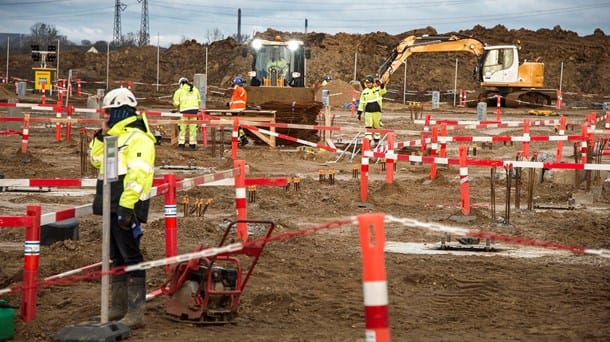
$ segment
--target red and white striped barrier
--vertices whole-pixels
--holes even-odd
[[[326,150],[330,152],[336,152],[336,149],[326,145],[318,144],[297,138],[286,135],[281,133],[273,132],[263,129],[254,126],[246,125],[242,123],[241,126],[250,130],[255,131],[278,138],[286,140],[291,141],[304,145],[318,148]]]
[[[510,165],[514,167],[543,169],[599,170],[606,171],[610,171],[610,164],[592,164],[574,163],[552,162],[519,161],[511,160],[487,160],[467,159],[467,165],[487,167],[502,167]],[[459,165],[459,159],[455,158],[446,158],[399,154],[387,155],[383,152],[378,152],[370,151],[363,151],[364,155],[370,158],[395,158],[399,160],[420,163],[434,163],[450,165]]]
[[[3,187],[70,187],[95,187],[96,185],[97,179],[86,178],[80,179],[71,179],[39,178],[34,179],[0,179],[0,186]]]

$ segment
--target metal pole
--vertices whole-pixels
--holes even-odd
[[[354,59],[354,75],[353,79],[356,80],[357,80],[357,62],[358,58],[357,55],[358,55],[356,51]]]
[[[60,77],[60,41],[58,38],[57,43],[56,60],[56,82]]]
[[[7,37],[7,53],[6,70],[6,83],[8,86],[9,78],[9,59],[10,53],[9,55],[10,47],[10,37]]]
[[[108,90],[109,82],[109,50],[110,42],[107,42],[107,59],[106,82],[106,90]]]
[[[158,93],[159,91],[159,32],[157,35],[157,60],[156,77],[156,81],[157,87],[156,89]]]
[[[559,88],[560,92],[562,90],[562,86],[563,72],[563,60],[561,63],[560,76]]]
[[[407,70],[407,60],[405,60],[404,63],[404,71],[403,88],[403,104],[407,103],[406,102],[406,93],[407,89],[406,88]]]
[[[106,136],[104,139],[104,155],[103,194],[103,210],[102,243],[102,268],[101,289],[101,324],[108,323],[109,283],[109,277],[107,273],[109,269],[110,255],[109,247],[110,243],[110,230],[111,208],[110,194],[111,188],[111,182],[118,180],[118,167],[117,163],[118,157],[117,136]]]
[[[456,105],[456,101],[457,85],[457,81],[458,63],[458,58],[456,58],[455,67],[454,87],[453,98],[453,107],[457,106]]]

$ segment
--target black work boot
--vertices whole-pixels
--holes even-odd
[[[185,144],[179,144],[178,147],[178,149],[183,150],[185,149]]]
[[[127,274],[121,274],[112,276],[111,301],[111,306],[108,313],[108,321],[115,321],[120,319],[124,317],[127,312],[127,301],[128,297],[127,292]]]
[[[196,144],[190,144],[189,146],[191,150],[196,150]]]
[[[131,329],[137,329],[144,326],[144,316],[146,296],[145,275],[143,276],[129,276],[127,283],[127,314],[118,322],[126,325]]]

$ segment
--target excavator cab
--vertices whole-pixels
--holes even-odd
[[[491,48],[486,48],[482,59],[483,63],[480,69],[481,73],[480,79],[484,82],[496,82],[500,83],[515,82],[518,80],[518,54],[517,49],[513,46],[495,46]]]

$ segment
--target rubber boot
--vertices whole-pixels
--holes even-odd
[[[114,275],[112,278],[111,301],[111,307],[108,313],[108,321],[115,321],[120,319],[124,317],[127,312],[127,300],[128,296],[127,291],[127,274],[122,274],[118,275]]]
[[[144,326],[144,316],[146,295],[145,282],[145,276],[136,276],[138,277],[129,276],[127,283],[127,314],[118,322],[126,325],[131,329],[137,329]]]

